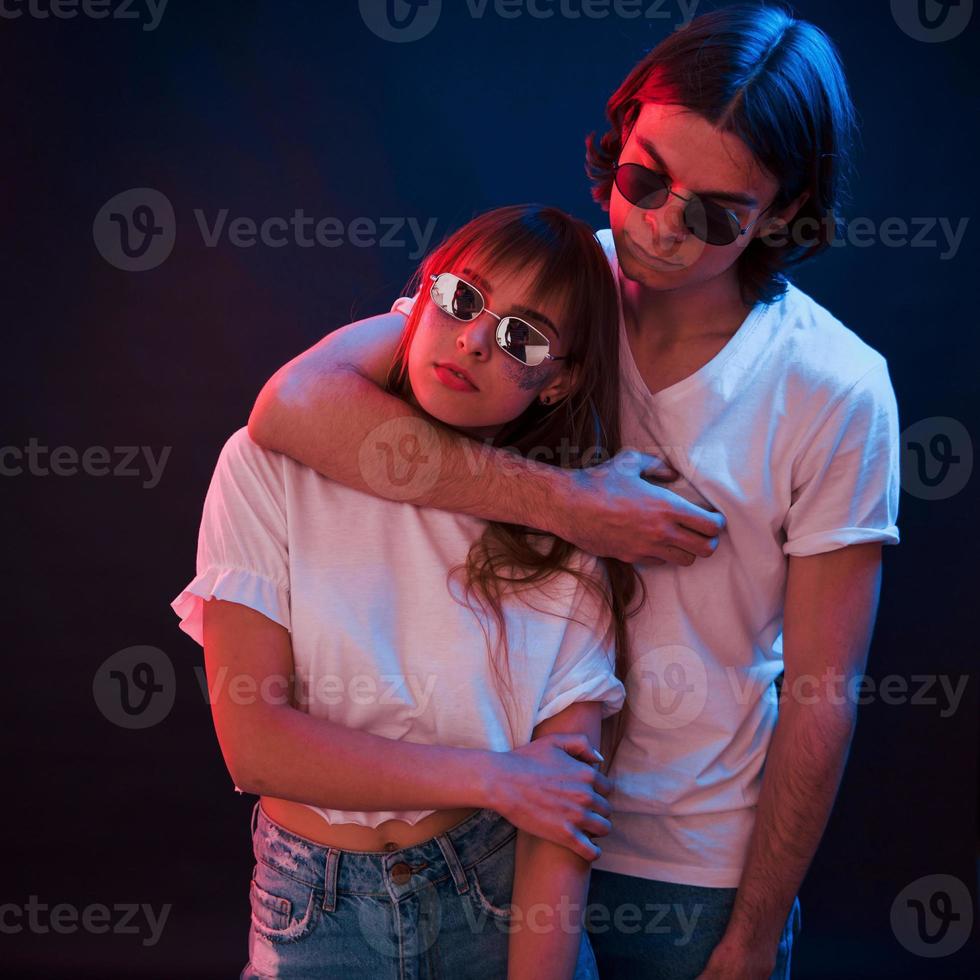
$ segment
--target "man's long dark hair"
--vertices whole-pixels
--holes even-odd
[[[684,106],[724,131],[737,135],[780,185],[772,210],[778,211],[809,190],[809,197],[792,220],[781,244],[756,238],[743,250],[737,269],[744,302],[776,301],[787,289],[786,270],[824,251],[834,240],[850,157],[855,115],[839,54],[832,40],[820,29],[776,7],[736,5],[701,15],[660,43],[639,62],[607,102],[606,113],[611,127],[597,143],[594,132],[588,136],[586,169],[593,183],[593,198],[607,210],[614,179],[613,166],[644,103]]]

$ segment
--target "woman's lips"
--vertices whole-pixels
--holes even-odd
[[[443,384],[452,389],[458,391],[473,392],[478,390],[477,388],[464,379],[456,375],[449,369],[441,365],[435,365],[435,374]]]

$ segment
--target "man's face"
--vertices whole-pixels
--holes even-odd
[[[759,165],[749,149],[737,136],[717,130],[701,116],[677,105],[645,104],[642,109],[621,153],[620,163],[636,163],[667,175],[674,192],[660,208],[646,210],[629,203],[614,185],[611,192],[609,216],[619,263],[624,276],[652,289],[667,290],[685,288],[712,280],[730,269],[753,238],[768,231],[775,213],[772,208],[743,236],[727,246],[708,245],[685,228],[683,198],[710,198],[735,214],[741,227],[745,227],[770,205],[778,189],[777,180]]]

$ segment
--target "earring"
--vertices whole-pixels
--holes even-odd
[[[542,403],[546,405],[550,404],[551,398],[550,400],[550,396],[544,396],[542,399]]]

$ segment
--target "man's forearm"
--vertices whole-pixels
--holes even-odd
[[[494,753],[473,749],[465,749],[390,739],[321,719],[288,706],[272,706],[252,716],[249,732],[251,748],[241,772],[231,774],[240,788],[256,795],[267,795],[333,809],[368,810],[409,809],[445,809],[487,806],[489,775]]]
[[[480,518],[529,526],[555,533],[550,517],[573,490],[574,471],[542,463],[478,442],[430,419],[415,406],[387,392],[353,368],[319,373],[306,369],[274,378],[263,391],[249,421],[250,437],[265,448],[285,454],[346,486],[389,499],[468,514]]]
[[[789,699],[782,704],[765,765],[755,824],[733,910],[723,941],[747,949],[766,949],[774,955],[789,912],[821,839],[838,790],[854,728],[855,717],[853,704],[835,705],[823,701],[808,705]]]

